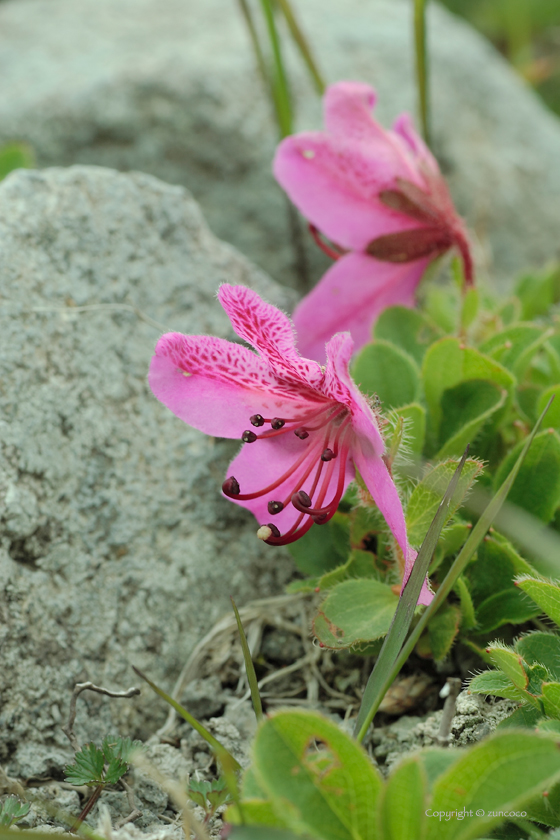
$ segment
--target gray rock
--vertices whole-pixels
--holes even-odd
[[[62,730],[73,683],[87,679],[117,691],[138,683],[130,664],[144,669],[169,690],[194,645],[229,605],[230,593],[241,603],[257,595],[277,592],[291,570],[287,555],[256,540],[253,516],[220,497],[220,483],[237,443],[213,440],[186,426],[152,397],[145,378],[155,342],[164,329],[234,337],[228,319],[214,297],[221,282],[248,284],[278,305],[289,308],[293,294],[277,286],[208,230],[197,205],[182,187],[169,186],[145,174],[121,174],[94,166],[12,173],[0,186],[0,659],[0,762],[19,748],[10,763],[11,773],[33,774],[28,742],[68,749]],[[146,737],[166,718],[167,708],[145,687],[140,698],[116,701],[86,691],[78,698],[76,731],[80,742],[114,733]],[[38,748],[36,773],[58,757]]]
[[[277,134],[236,3],[219,0],[36,0],[8,0],[0,5],[0,142],[20,136],[34,145],[40,166],[90,162],[122,169],[139,169],[188,187],[200,202],[212,228],[283,282],[295,282],[285,199],[269,172]],[[560,125],[492,47],[463,22],[431,2],[430,33],[435,145],[458,205],[474,229],[480,266],[501,283],[529,264],[539,264],[558,254],[557,216],[560,193]],[[379,91],[379,117],[386,123],[404,109],[415,111],[411,10],[409,0],[307,0],[296,7],[328,82],[347,77],[372,82]],[[300,61],[291,48],[287,57],[295,93],[298,129],[321,127],[320,106]],[[310,275],[316,281],[327,263],[315,247],[309,243]]]

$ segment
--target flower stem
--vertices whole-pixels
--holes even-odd
[[[273,93],[277,119],[281,137],[285,137],[292,133],[292,112],[288,84],[282,57],[280,41],[276,27],[272,0],[261,0],[262,7],[272,50],[274,72],[272,81]]]
[[[325,83],[320,73],[308,43],[294,15],[289,0],[275,0],[283,13],[290,32],[300,51],[302,57],[307,67],[318,94],[323,95],[325,88]]]
[[[414,31],[417,85],[421,128],[423,137],[427,144],[431,146],[430,127],[428,69],[428,60],[426,30],[426,16],[425,12],[427,0],[414,0]]]

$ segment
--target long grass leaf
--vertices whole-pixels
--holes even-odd
[[[238,610],[232,596],[231,601],[235,616],[238,628],[244,659],[246,673],[249,684],[253,706],[256,718],[258,723],[263,717],[262,704],[259,691],[257,678],[249,647]]]
[[[446,491],[419,551],[410,576],[403,590],[392,622],[377,661],[366,686],[357,718],[354,734],[358,740],[363,740],[369,726],[384,696],[392,681],[392,668],[402,647],[410,626],[424,580],[443,527],[447,519],[450,504],[455,491],[468,454],[468,446],[446,490]]]
[[[426,6],[427,0],[414,0],[414,33],[416,64],[416,72],[421,130],[425,142],[430,145],[429,85],[428,80],[428,58],[426,28]]]
[[[234,767],[237,772],[242,770],[241,766],[226,748],[198,721],[180,704],[148,678],[144,673],[134,666],[133,667],[134,672],[145,681],[152,689],[157,694],[176,710],[175,711],[194,728],[209,745],[222,764],[225,761],[228,767]]]
[[[265,19],[272,51],[274,73],[273,78],[273,88],[280,134],[284,137],[292,133],[292,111],[288,84],[282,57],[281,47],[274,17],[274,12],[271,0],[260,0]]]
[[[295,17],[289,0],[275,0],[282,11],[291,34],[300,51],[302,57],[307,67],[318,93],[322,95],[325,89],[325,84],[314,58],[308,43]]]
[[[525,444],[515,464],[507,477],[478,520],[465,544],[455,560],[431,603],[424,612],[403,647],[387,677],[385,684],[388,688],[398,674],[412,652],[422,633],[431,619],[442,605],[459,577],[471,559],[502,506],[512,486],[532,442],[540,427],[546,413],[551,405],[553,398],[551,398],[539,418]],[[367,727],[362,726],[359,736],[363,740]]]

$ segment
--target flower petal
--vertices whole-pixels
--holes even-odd
[[[273,167],[275,177],[304,216],[334,242],[344,248],[361,250],[376,236],[417,227],[417,222],[387,207],[378,198],[379,192],[393,188],[398,177],[417,182],[418,176],[395,164],[393,148],[385,143],[363,144],[317,132],[289,136],[281,142],[276,152]]]
[[[294,328],[289,318],[276,307],[263,301],[255,292],[243,286],[223,284],[218,291],[218,297],[238,335],[254,347],[268,363],[277,376],[311,387],[322,379],[322,372],[318,364],[302,358],[296,350]]]
[[[301,354],[323,363],[325,359],[325,344],[335,332],[350,331],[357,351],[370,340],[372,326],[380,312],[392,305],[412,306],[414,302],[414,292],[430,260],[425,258],[402,264],[382,262],[364,253],[352,253],[344,256],[329,269],[317,285],[296,307],[293,318],[299,337],[298,341]]]
[[[408,543],[404,514],[401,501],[394,482],[383,460],[374,451],[369,440],[361,435],[356,437],[352,455],[355,464],[377,506],[383,515],[397,543],[401,549],[405,558],[405,573],[403,583],[407,581],[412,569],[416,555]],[[422,588],[418,603],[423,604],[429,604],[433,597],[426,578]]]
[[[398,116],[393,124],[393,130],[407,145],[409,149],[416,159],[423,162],[435,173],[440,174],[439,167],[436,160],[418,133],[416,132],[412,118],[409,114],[405,112]]]
[[[228,470],[228,476],[233,476],[237,479],[242,494],[257,493],[265,489],[286,474],[284,480],[273,489],[254,499],[239,501],[234,498],[230,499],[245,507],[255,515],[259,525],[271,523],[276,525],[283,536],[301,517],[301,525],[307,521],[307,515],[301,513],[292,505],[290,500],[293,493],[301,489],[310,494],[318,469],[321,473],[317,488],[323,488],[322,506],[328,504],[336,495],[340,464],[321,461],[320,455],[324,447],[323,432],[315,432],[305,442],[290,433],[244,445],[239,453],[232,461]],[[354,476],[354,468],[348,459],[345,464],[344,491]],[[269,501],[280,501],[286,505],[281,512],[273,515],[267,510]],[[330,468],[332,475],[328,483],[324,481]],[[313,495],[313,502],[317,501],[317,490]],[[300,482],[306,472],[310,473],[305,480]],[[301,459],[299,466],[293,467]]]
[[[171,332],[160,339],[150,366],[149,383],[155,396],[186,423],[210,435],[229,438],[240,438],[244,430],[251,429],[250,417],[257,413],[267,416],[295,416],[308,408],[308,402],[294,397],[293,390],[278,383],[261,360],[248,349],[225,340],[200,336],[187,336]]]

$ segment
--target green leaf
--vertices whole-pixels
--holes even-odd
[[[550,522],[560,503],[560,435],[551,428],[537,435],[513,485],[509,495],[509,501],[517,505],[545,522]],[[498,487],[514,464],[525,442],[521,440],[500,465],[495,477],[494,486]]]
[[[461,629],[465,631],[476,627],[476,621],[474,607],[467,582],[463,576],[457,579],[454,589],[455,594],[459,596],[460,602],[461,619],[460,624]]]
[[[556,625],[560,627],[560,587],[554,583],[524,576],[516,579],[516,585],[527,594]]]
[[[525,694],[522,691],[515,687],[511,680],[503,673],[499,671],[490,670],[482,673],[474,677],[469,684],[469,693],[480,694],[487,696],[496,696],[520,702],[526,702]]]
[[[389,342],[379,340],[366,346],[358,355],[352,369],[352,377],[363,392],[371,396],[375,394],[379,397],[384,409],[395,408],[413,403],[417,398],[419,389],[420,375],[419,369],[414,359],[405,352]]]
[[[231,831],[227,836],[233,840],[300,840],[299,836],[289,831],[284,829],[267,826],[247,825],[238,825],[233,827]]]
[[[513,683],[517,688],[524,691],[528,685],[528,679],[527,674],[523,666],[521,658],[516,652],[500,643],[493,643],[488,647],[487,651],[494,665],[498,667]]]
[[[116,736],[110,736],[105,738],[102,744],[102,748],[106,761],[110,761],[113,758],[118,758],[129,764],[132,753],[139,749],[144,749],[143,743],[138,740],[133,740],[128,737],[123,738]]]
[[[533,272],[522,277],[516,288],[516,293],[522,304],[522,316],[524,320],[530,320],[536,317],[547,313],[554,302],[557,302],[560,296],[560,266],[555,263],[540,272]]]
[[[536,412],[540,413],[544,408],[553,395],[555,398],[547,414],[547,424],[556,429],[560,429],[560,385],[556,384],[547,389],[540,395],[536,404]]]
[[[384,840],[417,840],[422,834],[426,807],[425,803],[427,783],[425,769],[417,758],[403,761],[391,774],[382,796],[380,810],[380,817]]]
[[[26,816],[30,809],[30,803],[25,802],[21,803],[15,796],[11,795],[6,798],[4,802],[0,807],[0,826],[5,826],[9,827],[14,823]]]
[[[420,365],[427,348],[441,333],[435,325],[430,323],[422,313],[414,309],[410,309],[400,306],[386,308],[380,315],[376,322],[374,329],[374,337],[392,343],[404,351],[415,360]]]
[[[560,681],[560,637],[554,634],[540,631],[535,631],[521,637],[516,641],[515,648],[516,651],[529,665],[538,664],[544,665],[551,674],[553,678]]]
[[[364,578],[373,577],[377,579],[377,573],[374,564],[375,557],[371,552],[358,549],[353,549],[346,563],[331,572],[327,573],[317,580],[317,587],[322,591],[331,588],[337,584],[349,579]]]
[[[10,172],[20,168],[33,168],[35,165],[35,157],[31,148],[27,143],[20,142],[5,145],[0,148],[0,180],[4,179]]]
[[[512,732],[505,731],[494,735],[465,752],[440,778],[434,786],[434,794],[429,807],[433,811],[456,812],[464,809],[468,812],[461,821],[428,819],[427,824],[426,840],[443,840],[447,838],[458,840],[481,836],[482,832],[503,821],[503,817],[486,815],[490,812],[517,810],[537,794],[560,778],[560,751],[552,738],[522,731]],[[484,810],[484,817],[477,813]]]
[[[426,413],[424,408],[418,403],[413,403],[393,410],[398,416],[404,418],[405,424],[404,443],[414,455],[421,455],[424,445],[426,429]]]
[[[542,699],[546,715],[555,719],[560,719],[560,683],[556,682],[545,683],[545,681],[542,685]]]
[[[112,758],[108,764],[105,773],[105,784],[114,784],[120,780],[126,773],[128,769],[128,766],[125,762],[118,758]]]
[[[102,784],[104,780],[103,774],[105,762],[104,752],[93,744],[89,743],[84,746],[75,756],[75,763],[65,767],[65,780],[69,783],[75,785],[85,785]]]
[[[422,373],[432,435],[438,439],[443,412],[441,402],[444,391],[453,387],[466,380],[487,380],[512,394],[515,381],[511,373],[492,359],[476,350],[460,343],[459,339],[447,337],[436,342],[430,347],[425,356],[422,369]]]
[[[456,605],[448,604],[444,604],[431,620],[428,625],[428,637],[432,654],[435,661],[441,661],[448,653],[458,632],[461,619],[461,611]]]
[[[535,354],[550,336],[550,331],[531,324],[517,324],[499,333],[495,334],[478,348],[483,352],[492,357],[514,374],[516,378],[521,379],[528,365]]]
[[[347,560],[350,549],[349,531],[350,525],[348,516],[337,512],[330,521],[319,528],[313,528],[301,538],[288,547],[298,569],[307,575],[317,576],[336,568]]]
[[[473,379],[465,381],[444,391],[441,398],[441,408],[443,416],[440,431],[438,459],[456,455],[463,451],[466,445],[473,442],[482,429],[488,422],[505,404],[509,392],[491,382]]]
[[[421,544],[432,521],[457,466],[457,461],[449,460],[430,469],[414,489],[408,501],[406,512],[406,521],[409,541],[412,546]],[[482,471],[483,466],[480,462],[473,459],[467,459],[448,510],[447,521],[457,510],[472,485]]]
[[[542,711],[532,706],[527,705],[523,705],[506,718],[499,723],[497,728],[501,729],[508,728],[525,728],[534,729],[537,723],[542,717]]]
[[[303,833],[326,840],[375,840],[377,836],[377,801],[382,789],[382,780],[363,749],[333,723],[314,713],[303,711],[285,711],[276,713],[259,726],[253,747],[253,769],[259,785],[265,790],[277,811],[296,834]]]
[[[475,287],[468,288],[463,296],[461,311],[461,326],[462,330],[467,330],[475,320],[479,310],[480,296],[478,289]]]
[[[538,615],[538,609],[528,599],[520,597],[520,593],[512,587],[497,592],[479,604],[476,610],[477,632],[482,633],[487,633],[506,624],[521,624]]]
[[[379,638],[387,633],[398,602],[398,596],[394,594],[390,587],[373,579],[361,579],[359,580],[348,580],[334,587],[321,605],[313,623],[313,632],[322,644],[331,649],[341,649],[351,647],[360,643],[372,641]]]
[[[263,715],[262,706],[258,684],[258,680],[256,674],[250,650],[238,610],[232,596],[231,601],[235,616],[239,634],[244,660],[246,676],[249,684],[254,712],[257,722],[261,720]]]

